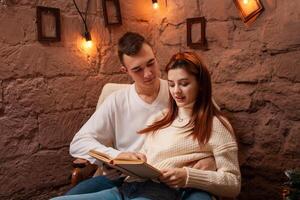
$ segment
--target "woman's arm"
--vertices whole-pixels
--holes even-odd
[[[238,149],[236,141],[234,135],[229,132],[218,119],[214,118],[213,132],[208,144],[212,150],[216,163],[217,171],[200,170],[192,168],[184,167],[187,171],[187,178],[185,187],[189,187],[202,189],[210,192],[216,195],[222,196],[233,197],[238,195],[240,191],[241,178],[238,160]]]

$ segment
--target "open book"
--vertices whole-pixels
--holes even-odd
[[[158,178],[161,174],[160,170],[159,170],[147,163],[141,160],[136,159],[136,160],[115,159],[113,159],[108,155],[104,153],[94,150],[89,150],[89,155],[106,164],[111,167],[116,169],[122,172],[127,175],[133,176],[145,179],[151,179]]]

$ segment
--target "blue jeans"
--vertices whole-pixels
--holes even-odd
[[[114,187],[117,187],[122,185],[124,178],[118,179],[113,181],[109,179],[104,176],[97,176],[83,181],[78,184],[66,193],[65,195],[66,195],[85,194],[90,193],[98,192],[103,190],[110,189]]]
[[[57,197],[50,200],[122,200],[122,198],[119,193],[118,189],[116,187],[112,187],[114,188],[104,190],[99,192],[90,193],[86,194],[80,194]],[[136,197],[138,198],[130,199],[131,200],[152,200],[142,197]],[[130,200],[127,198],[123,199],[126,200]]]
[[[52,199],[55,200],[91,200],[95,199],[100,200],[102,199],[109,200],[111,199],[116,200],[120,199],[120,196],[116,187],[122,185],[124,179],[120,179],[116,181],[112,181],[108,179],[104,176],[99,176],[84,181],[80,183],[73,188],[63,196]],[[182,199],[187,200],[210,200],[212,199],[210,194],[206,192],[199,190],[192,189],[183,191]],[[140,197],[138,198],[134,198],[134,200],[147,200],[149,199]]]

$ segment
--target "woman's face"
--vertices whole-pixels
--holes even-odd
[[[195,101],[197,97],[199,88],[199,86],[195,76],[189,73],[184,69],[180,68],[176,68],[178,69],[172,69],[168,71],[168,80],[169,88],[170,92],[178,107],[182,107],[191,103]]]

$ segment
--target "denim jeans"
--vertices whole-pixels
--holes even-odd
[[[112,181],[103,176],[99,176],[84,181],[80,183],[69,191],[65,196],[57,197],[52,200],[95,200],[99,200],[103,199],[108,200],[112,199],[113,200],[121,200],[121,197],[117,188],[123,183],[123,179],[118,180],[116,181]],[[204,191],[193,189],[186,189],[182,194],[182,200],[210,200],[212,199],[210,194]],[[138,197],[133,200],[150,200],[146,198]]]
[[[98,192],[91,193],[85,194],[80,194],[57,197],[50,200],[152,200],[147,198],[142,197],[138,197],[133,199],[126,198],[122,199],[122,198],[117,187],[113,187],[113,188],[105,190]]]
[[[103,190],[110,189],[114,187],[117,187],[122,185],[124,178],[118,179],[113,181],[109,179],[104,176],[97,176],[83,181],[78,184],[66,193],[65,195],[66,195],[85,194],[90,193],[98,192]]]
[[[159,183],[148,180],[149,181],[141,182],[133,182],[127,183],[129,182],[124,182],[122,186],[118,189],[123,195],[125,197],[129,199],[134,199],[139,197],[143,197],[148,199],[159,200],[179,200],[183,191],[174,189],[169,187],[163,183]]]

